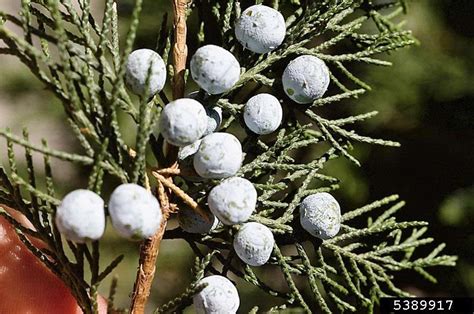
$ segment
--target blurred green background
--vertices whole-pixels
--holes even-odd
[[[420,41],[420,45],[383,57],[395,63],[392,68],[361,66],[354,70],[373,87],[373,91],[360,98],[331,107],[325,114],[332,116],[339,116],[377,110],[381,113],[363,126],[363,132],[372,136],[396,140],[402,143],[402,147],[398,149],[361,145],[357,145],[355,154],[362,162],[362,168],[357,168],[341,159],[331,163],[326,171],[341,179],[341,189],[336,193],[344,208],[351,209],[396,192],[407,201],[407,206],[399,214],[400,219],[428,220],[431,224],[430,235],[447,244],[447,253],[460,255],[458,266],[452,269],[437,269],[432,272],[441,283],[433,286],[419,277],[408,275],[397,279],[401,285],[419,295],[474,296],[474,82],[474,0],[420,0],[411,2],[406,28],[411,29]],[[38,142],[44,136],[53,147],[70,151],[79,151],[78,145],[65,122],[61,107],[31,74],[12,57],[0,56],[2,71],[0,78],[0,127],[10,127],[18,134],[24,126],[29,128],[33,142]],[[182,290],[190,282],[189,272],[193,262],[191,251],[183,241],[167,241],[162,247],[150,308],[171,298]],[[126,253],[126,258],[117,271],[119,279],[118,305],[127,306],[136,270],[138,245],[122,240],[110,231],[103,249],[105,262],[119,253]],[[145,1],[144,15],[136,46],[154,48],[162,10],[170,10],[158,1]],[[83,170],[55,161],[56,184],[66,191],[84,185]],[[266,301],[248,285],[241,290],[243,312],[255,304],[263,305]],[[0,0],[0,9],[14,11],[18,1]],[[119,12],[124,16],[129,15],[131,1],[120,1]],[[101,290],[107,296],[107,283]]]

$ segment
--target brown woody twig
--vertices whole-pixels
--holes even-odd
[[[130,309],[130,313],[135,314],[143,314],[145,310],[146,305],[150,292],[156,268],[156,260],[159,253],[160,244],[165,231],[170,211],[170,206],[168,194],[162,181],[158,181],[158,196],[163,213],[163,220],[159,229],[156,234],[142,243],[140,251],[139,267],[137,273],[132,296],[132,301]],[[183,98],[185,84],[184,79],[184,75],[186,67],[187,52],[186,39],[186,14],[187,0],[173,0],[174,14],[174,36],[173,59],[174,74],[173,85],[173,99]],[[169,169],[178,169],[177,160],[177,149],[173,146],[168,147],[167,165],[171,165]],[[172,183],[172,179],[167,176],[164,181]]]
[[[196,201],[185,192],[177,186],[171,181],[167,178],[163,176],[156,172],[152,172],[152,175],[162,184],[167,188],[172,191],[172,193],[178,197],[186,204],[192,209],[205,219],[209,221],[209,219],[208,215],[199,205]]]

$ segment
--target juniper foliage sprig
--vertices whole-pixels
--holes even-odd
[[[337,189],[340,181],[324,171],[326,162],[343,157],[360,166],[352,151],[353,144],[362,143],[398,147],[396,142],[375,138],[357,133],[352,126],[375,116],[376,112],[331,119],[321,115],[321,106],[334,106],[341,101],[354,101],[372,88],[351,70],[352,65],[389,66],[390,62],[383,60],[383,55],[416,43],[410,32],[403,29],[398,17],[406,11],[406,2],[402,0],[375,2],[364,0],[335,0],[313,1],[285,0],[259,1],[285,12],[292,12],[286,19],[288,32],[284,44],[275,51],[260,57],[243,50],[234,37],[232,27],[242,10],[240,1],[196,1],[189,1],[188,16],[197,14],[199,33],[187,35],[199,43],[217,43],[235,54],[243,66],[241,78],[233,89],[223,95],[210,97],[224,112],[223,130],[243,125],[240,118],[244,102],[253,93],[269,90],[284,102],[287,113],[282,129],[273,137],[257,138],[248,132],[243,140],[246,158],[239,173],[253,182],[259,193],[257,212],[249,219],[267,225],[275,234],[276,242],[270,262],[282,275],[287,284],[287,289],[275,288],[271,281],[238,260],[230,246],[235,229],[220,227],[208,235],[188,234],[180,229],[168,230],[163,239],[184,239],[196,254],[197,262],[191,286],[180,295],[164,305],[157,312],[176,311],[189,305],[192,295],[202,289],[197,283],[206,273],[221,274],[251,283],[275,298],[276,306],[269,311],[298,307],[307,312],[317,309],[325,313],[364,310],[371,312],[381,296],[404,296],[409,295],[396,286],[397,272],[411,270],[431,281],[436,281],[427,269],[434,266],[454,266],[456,257],[441,254],[444,244],[436,245],[428,255],[417,254],[416,248],[432,244],[433,238],[424,237],[428,225],[423,221],[397,222],[396,213],[405,205],[394,195],[351,211],[344,211],[342,232],[333,239],[321,241],[311,237],[299,228],[297,210],[300,200],[309,194]],[[167,162],[162,150],[163,138],[153,136],[154,123],[170,97],[163,91],[152,99],[137,99],[129,95],[123,80],[125,59],[133,47],[143,1],[136,0],[127,37],[119,41],[117,5],[113,0],[106,0],[101,19],[92,16],[90,0],[23,0],[18,16],[0,12],[0,39],[7,45],[0,52],[16,56],[61,101],[68,122],[83,149],[83,153],[70,153],[49,148],[45,141],[41,144],[29,142],[27,131],[21,137],[6,129],[0,130],[0,136],[6,139],[8,163],[0,168],[0,214],[13,224],[20,239],[41,261],[64,281],[86,313],[97,312],[96,289],[121,261],[121,256],[109,262],[109,266],[99,270],[100,243],[78,244],[64,242],[53,221],[55,211],[60,201],[55,189],[50,158],[55,158],[82,166],[89,166],[88,188],[101,193],[105,178],[112,177],[122,182],[137,182],[148,187],[146,152],[151,151],[155,158],[152,169],[161,169]],[[282,91],[280,80],[282,66],[294,57],[304,54],[317,56],[329,66],[332,85],[329,94],[307,106],[292,105]],[[175,177],[174,183],[166,181],[173,194],[170,200],[198,207],[205,200],[204,196],[217,182],[190,182],[181,171],[170,171]],[[165,15],[158,36],[156,48],[168,66],[171,83],[174,75],[170,57],[173,37]],[[125,143],[118,118],[121,113],[128,114],[137,126],[136,142],[129,146]],[[39,188],[32,156],[33,152],[44,156],[45,190]],[[28,172],[25,178],[18,172],[13,145],[23,146],[25,152]],[[30,220],[35,229],[29,229],[16,222],[8,213],[6,207],[18,210]],[[312,161],[302,160],[302,153],[317,150]],[[34,247],[30,238],[37,238],[46,244],[45,248]],[[23,32],[17,36],[8,24],[19,26]],[[367,224],[351,223],[362,216],[366,217]],[[117,287],[113,284],[111,297]],[[92,275],[86,276],[86,267]]]

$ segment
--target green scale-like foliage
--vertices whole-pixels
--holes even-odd
[[[305,196],[318,192],[328,192],[339,188],[338,180],[323,171],[327,161],[346,157],[356,166],[360,164],[351,152],[353,145],[359,142],[375,145],[398,146],[396,142],[368,137],[352,130],[353,125],[374,117],[376,112],[333,119],[322,117],[320,107],[335,106],[342,100],[355,100],[371,88],[350,70],[353,64],[360,63],[369,66],[390,66],[382,58],[384,54],[412,45],[417,41],[396,21],[406,10],[405,0],[371,1],[356,0],[286,1],[264,1],[286,14],[287,34],[284,43],[273,52],[260,56],[244,51],[233,35],[233,24],[241,13],[240,1],[195,1],[189,3],[188,16],[198,20],[200,33],[188,34],[188,42],[218,44],[231,51],[241,61],[242,76],[230,92],[207,99],[223,109],[225,119],[220,131],[239,129],[246,157],[239,174],[253,182],[259,194],[257,210],[250,219],[268,226],[275,235],[276,243],[269,263],[287,283],[287,288],[281,290],[259,276],[253,268],[239,261],[232,249],[232,237],[238,227],[221,227],[206,235],[190,235],[179,228],[165,232],[165,239],[185,239],[197,257],[193,284],[180,296],[159,308],[159,312],[176,311],[189,305],[192,295],[201,289],[197,283],[207,273],[219,274],[251,283],[274,297],[279,305],[271,310],[299,308],[309,312],[372,311],[381,296],[408,296],[395,284],[397,273],[409,269],[435,282],[426,269],[435,266],[454,266],[456,257],[440,254],[445,245],[435,245],[429,254],[419,256],[414,249],[433,243],[433,238],[424,237],[428,224],[422,221],[399,222],[395,215],[405,204],[394,195],[351,211],[344,209],[341,232],[333,239],[322,241],[303,231],[299,224],[298,205]],[[90,167],[88,188],[100,193],[105,179],[112,177],[121,182],[147,183],[147,150],[155,156],[153,168],[159,168],[166,164],[162,149],[163,137],[153,135],[154,126],[169,96],[161,92],[151,100],[131,97],[124,84],[124,63],[133,46],[143,2],[136,0],[127,37],[119,39],[117,5],[111,0],[106,0],[102,19],[93,18],[89,0],[23,0],[19,17],[0,12],[0,38],[6,45],[0,52],[16,56],[62,102],[67,120],[83,149],[83,154],[68,153],[30,142],[26,130],[22,136],[14,135],[7,129],[0,130],[0,135],[6,139],[9,168],[1,167],[0,203],[21,211],[34,224],[35,232],[16,223],[3,209],[0,214],[13,223],[20,238],[40,260],[68,285],[84,311],[95,312],[97,288],[121,260],[121,255],[104,269],[99,269],[99,242],[84,245],[64,242],[53,222],[54,213],[59,202],[52,176],[50,157]],[[280,80],[283,67],[292,59],[303,54],[313,55],[325,61],[330,70],[331,84],[330,93],[308,105],[295,105],[284,95]],[[241,118],[244,100],[258,92],[269,91],[283,101],[285,116],[282,126],[275,136],[257,137],[245,131]],[[175,184],[205,207],[205,195],[218,181],[191,182],[184,177],[175,177]],[[168,82],[172,81],[171,55],[172,33],[164,17],[156,48],[170,68]],[[117,116],[128,114],[138,127],[134,145],[125,144]],[[43,154],[46,179],[46,191],[37,188],[32,152]],[[18,173],[13,145],[25,147],[28,172],[26,179]],[[48,245],[48,249],[35,248],[29,237],[41,239]],[[19,25],[24,32],[18,36],[7,27],[8,23]],[[312,162],[299,161],[310,151],[314,152]],[[351,223],[361,216],[366,217],[367,224]],[[86,266],[90,268],[91,276],[84,276]],[[302,292],[307,285],[312,294]]]

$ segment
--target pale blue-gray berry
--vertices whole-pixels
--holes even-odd
[[[105,228],[105,218],[104,201],[99,195],[89,190],[80,189],[71,192],[66,195],[61,202],[56,211],[55,222],[61,234],[68,240],[79,243],[83,243],[88,240],[98,240],[103,235]]]
[[[194,210],[188,207],[184,206],[179,211],[177,216],[180,227],[185,231],[189,233],[206,234],[213,230],[217,227],[219,222],[217,218],[212,213],[206,212],[208,219],[208,221]]]
[[[190,64],[191,74],[194,81],[203,89],[208,93],[212,95],[224,93],[232,88],[239,79],[240,75],[240,65],[236,58],[227,50],[221,47],[213,45],[207,45],[198,49],[192,58]]]
[[[283,114],[281,105],[277,98],[269,94],[263,93],[251,97],[247,102],[244,108],[244,120],[247,127],[256,134],[262,135],[269,134],[277,130],[281,123]]]
[[[134,240],[140,240],[145,239],[153,235],[159,228],[162,218],[162,214],[158,200],[148,191],[144,188],[136,184],[122,184],[115,189],[111,195],[108,207],[113,226],[120,235],[126,238]]]
[[[236,313],[239,307],[240,303],[239,295],[237,290],[233,283],[225,277],[217,275],[213,275],[204,278],[198,282],[198,285],[207,284],[205,288],[203,289],[193,297],[193,303],[197,314],[232,314]]]
[[[329,70],[324,62],[320,59],[314,56],[308,55],[303,55],[293,60],[289,63],[284,71],[282,78],[283,87],[285,92],[291,99],[300,104],[306,104],[311,103],[315,100],[322,97],[327,90],[330,80]]]
[[[233,134],[218,132],[206,136],[202,140],[198,150],[194,155],[193,164],[196,172],[203,178],[214,179],[226,178],[235,175],[241,166],[243,156],[242,147],[238,139]]]
[[[194,99],[202,103],[205,108],[208,118],[208,122],[206,130],[203,136],[209,135],[214,132],[217,132],[222,122],[223,116],[222,109],[213,102],[206,97],[202,97],[198,90],[190,93],[187,97]]]
[[[273,235],[269,228],[257,222],[244,223],[235,236],[233,243],[233,247],[236,253],[242,261],[251,266],[260,266],[265,264],[269,259],[273,250],[274,243],[275,243]]]
[[[246,179],[238,177],[232,177],[223,181],[212,189],[208,196],[208,206],[212,213],[223,223],[227,225],[231,225],[246,222],[249,218],[255,209],[257,200],[257,193],[255,188],[251,182]]]
[[[303,228],[314,236],[323,239],[330,239],[337,235],[340,229],[341,223],[341,213],[339,204],[335,198],[328,193],[322,192],[324,193],[318,193],[307,196],[299,205],[300,211],[300,222]]]
[[[205,109],[198,101],[188,98],[181,98],[183,99],[178,99],[166,105],[161,114],[159,124],[160,132],[166,141],[176,146],[182,147],[193,143],[202,137],[207,127],[208,119]]]
[[[217,106],[212,106],[214,107],[206,107],[206,113],[208,118],[207,122],[207,126],[203,136],[205,136],[217,131],[221,125],[223,116],[222,115],[222,110],[221,108]]]
[[[284,40],[286,32],[286,28],[285,21],[281,13],[274,9],[264,5],[253,5],[242,12],[240,17],[235,24],[235,34],[238,41],[247,49],[253,52],[262,54],[270,52],[278,47]]]
[[[166,68],[164,62],[159,54],[152,50],[148,49],[140,49],[134,51],[128,56],[126,65],[125,80],[126,84],[132,91],[134,93],[141,96],[151,97],[163,89],[166,81]],[[150,73],[149,83],[147,92],[145,91],[148,73]]]

